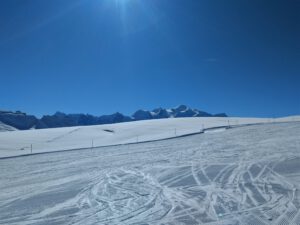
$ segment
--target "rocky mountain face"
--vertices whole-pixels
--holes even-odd
[[[53,115],[46,115],[39,119],[32,115],[28,115],[25,113],[18,111],[14,112],[10,111],[0,111],[0,122],[20,130],[51,128],[62,127],[79,126],[92,125],[109,124],[125,122],[134,121],[156,119],[169,118],[192,117],[227,117],[226,113],[215,114],[211,114],[197,109],[193,109],[188,107],[184,105],[177,106],[179,107],[169,109],[159,108],[155,109],[151,111],[143,110],[139,110],[135,112],[132,116],[126,116],[120,113],[116,113],[111,115],[95,116],[87,114],[67,114],[58,112]]]
[[[25,130],[30,129],[36,126],[39,122],[39,121],[35,116],[29,115],[26,114],[19,111],[14,112],[8,111],[0,111],[0,121],[3,123],[16,128],[20,130]]]

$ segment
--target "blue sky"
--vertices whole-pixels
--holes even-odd
[[[212,113],[225,112],[234,116],[283,116],[300,113],[300,48],[299,1],[295,0],[250,1],[230,0],[60,0],[43,1],[38,0],[2,0],[0,4],[0,66],[1,94],[0,109],[21,110],[35,115],[50,114],[59,111],[70,113],[110,114],[119,111],[129,115],[139,108],[150,109],[157,107],[171,107],[181,104],[186,104]]]

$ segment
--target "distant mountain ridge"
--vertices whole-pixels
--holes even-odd
[[[193,109],[185,105],[181,105],[177,107],[169,109],[157,108],[151,111],[145,110],[138,110],[131,116],[127,116],[122,114],[118,112],[110,115],[95,116],[87,114],[66,114],[61,112],[57,112],[52,115],[46,115],[39,119],[32,115],[28,115],[25,113],[18,111],[14,112],[10,111],[0,111],[0,122],[20,130],[51,128],[64,127],[79,126],[94,125],[109,124],[125,122],[154,119],[171,118],[194,117],[227,117],[226,113],[215,114],[211,114],[197,109]]]

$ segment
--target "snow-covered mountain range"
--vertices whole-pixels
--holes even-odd
[[[134,121],[154,119],[172,118],[193,117],[227,117],[226,113],[215,114],[211,114],[197,109],[193,109],[185,105],[181,105],[170,109],[158,108],[151,111],[145,110],[138,110],[131,116],[127,116],[122,114],[118,112],[110,115],[95,116],[87,114],[67,114],[60,112],[58,112],[53,115],[45,115],[40,119],[32,115],[28,115],[25,113],[18,111],[14,112],[10,111],[0,111],[0,122],[5,125],[21,130],[36,129],[48,128],[65,127],[77,126],[94,125],[109,124]]]

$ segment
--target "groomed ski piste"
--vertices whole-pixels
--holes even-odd
[[[107,125],[22,131],[9,131],[0,133],[0,224],[32,224],[37,225],[70,224],[145,225],[149,224],[170,225],[190,224],[229,225],[263,225],[267,224],[284,225],[289,224],[300,225],[300,117],[288,117],[277,119],[236,118],[189,118],[153,120]]]

